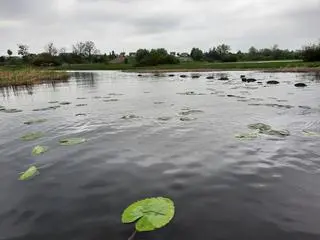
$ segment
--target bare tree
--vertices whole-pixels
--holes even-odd
[[[60,48],[59,53],[60,54],[65,54],[66,53],[66,49],[67,48],[64,47]]]
[[[73,53],[80,56],[84,56],[85,54],[85,52],[86,46],[84,42],[78,42],[72,46],[73,48]]]
[[[18,44],[18,55],[22,55],[20,56],[25,57],[29,55],[29,46],[24,44]]]
[[[45,52],[52,56],[56,56],[58,52],[57,48],[56,48],[52,42],[48,43],[45,47]]]
[[[84,52],[85,50],[85,56],[89,58],[90,62],[91,60],[92,55],[97,53],[97,50],[94,42],[92,41],[86,41],[85,43],[85,47]]]

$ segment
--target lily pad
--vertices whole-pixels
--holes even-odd
[[[47,121],[47,119],[35,119],[37,120],[32,120],[24,122],[24,124],[28,125],[37,124],[43,123]]]
[[[75,116],[86,116],[88,114],[82,113],[77,113],[79,114],[75,114]]]
[[[44,136],[45,135],[41,132],[32,132],[34,133],[30,133],[25,135],[20,138],[25,141],[30,141],[38,139]]]
[[[158,117],[157,119],[160,121],[167,121],[171,120],[171,117],[167,117],[166,116],[162,117]]]
[[[80,107],[87,106],[89,104],[78,104],[75,106]]]
[[[257,138],[259,136],[259,132],[257,131],[255,132],[245,133],[237,134],[236,133],[235,138],[245,140],[251,140]]]
[[[59,141],[60,145],[64,146],[68,146],[75,145],[83,143],[87,141],[85,138],[70,138],[66,139],[62,139]]]
[[[257,123],[253,124],[249,124],[248,127],[248,128],[256,130],[259,130],[261,132],[271,130],[271,126],[263,123]]]
[[[283,137],[291,135],[289,134],[291,133],[287,130],[276,130],[272,129],[270,130],[259,132],[266,135],[269,135]]]
[[[34,177],[40,174],[40,173],[37,168],[36,166],[31,166],[27,171],[23,172],[19,178],[19,180],[23,181],[28,180],[29,180]]]
[[[302,131],[305,136],[316,137],[320,137],[320,132],[314,132],[306,130],[304,130]]]
[[[184,116],[193,114],[202,113],[204,112],[201,110],[194,110],[190,109],[192,110],[186,110],[179,113],[179,114]]]
[[[191,121],[196,120],[196,118],[186,117],[182,117],[181,116],[180,121]]]
[[[156,105],[159,105],[165,103],[161,101],[157,101],[153,103]]]
[[[57,101],[50,101],[47,103],[51,104],[55,104],[59,102]]]
[[[118,99],[106,99],[108,100],[103,100],[103,102],[116,102],[120,100]]]
[[[79,97],[76,99],[81,100],[87,99],[84,97]]]
[[[33,156],[37,156],[42,154],[48,151],[48,147],[46,146],[37,145],[37,146],[33,148],[32,153]]]
[[[41,111],[56,110],[58,108],[62,107],[58,105],[56,106],[52,106],[44,108],[34,109],[32,110],[35,111]]]
[[[125,209],[122,215],[122,223],[131,223],[136,222],[135,228],[139,232],[150,231],[161,228],[168,224],[172,219],[174,217],[175,209],[173,201],[167,198],[159,197],[155,198],[149,198],[135,202]]]

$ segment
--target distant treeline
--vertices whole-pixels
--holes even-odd
[[[30,53],[28,45],[24,44],[18,44],[17,53],[18,57],[12,56],[14,51],[7,49],[7,56],[0,56],[0,65],[18,65],[27,64],[37,66],[59,66],[64,64],[117,63],[131,64],[134,66],[155,66],[161,64],[177,64],[183,61],[197,61],[220,62],[255,61],[289,60],[300,59],[307,61],[320,61],[320,42],[312,45],[306,46],[299,50],[294,51],[286,49],[279,49],[277,44],[270,48],[257,49],[251,46],[247,52],[231,52],[231,46],[224,44],[211,48],[207,51],[203,51],[198,48],[193,48],[190,53],[181,53],[169,52],[163,48],[147,50],[148,49],[140,49],[136,52],[127,54],[123,52],[118,54],[113,51],[109,53],[101,53],[96,47],[93,41],[77,42],[72,47],[72,52],[66,52],[65,48],[58,49],[52,42],[46,45],[43,52],[38,54]]]

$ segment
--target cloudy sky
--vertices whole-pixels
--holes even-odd
[[[17,43],[24,43],[29,45],[32,52],[42,51],[45,44],[53,41],[57,47],[65,47],[70,50],[73,43],[80,41],[93,40],[101,52],[118,51],[134,51],[140,48],[153,48],[164,47],[171,51],[189,51],[193,47],[198,47],[204,50],[221,43],[230,44],[233,51],[246,50],[252,45],[259,48],[270,47],[274,44],[278,44],[280,48],[298,49],[304,44],[314,42],[320,39],[320,0],[179,0],[41,0],[0,0],[0,55],[5,53],[9,47],[16,53]]]

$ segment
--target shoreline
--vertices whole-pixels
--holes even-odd
[[[185,72],[216,72],[237,71],[249,71],[270,72],[280,72],[287,73],[285,72],[300,73],[320,73],[320,67],[308,67],[310,68],[303,67],[299,68],[295,67],[297,68],[276,68],[272,69],[268,68],[245,68],[241,69],[237,68],[223,69],[209,68],[189,69],[181,68],[180,70],[179,68],[175,69],[136,69],[122,70],[123,72],[136,73],[164,73]]]

